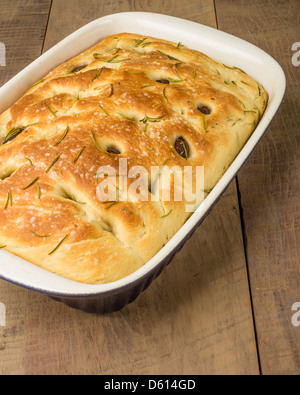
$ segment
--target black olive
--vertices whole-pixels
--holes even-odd
[[[188,144],[183,137],[179,137],[176,141],[174,145],[176,151],[179,155],[185,159],[188,159],[189,155],[189,146]]]
[[[106,151],[111,154],[119,155],[121,154],[120,150],[113,146],[109,146],[111,147],[108,147]]]
[[[80,71],[88,66],[89,65],[86,64],[78,66],[73,69],[72,69],[71,73],[76,73]]]
[[[170,84],[170,81],[166,79],[161,79],[163,80],[157,80],[156,82],[164,84]]]
[[[207,115],[211,114],[212,111],[209,107],[205,106],[201,106],[197,108],[199,109],[198,110],[205,115]]]

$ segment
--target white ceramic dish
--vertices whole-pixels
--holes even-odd
[[[241,68],[264,86],[269,95],[269,103],[262,120],[249,140],[223,177],[198,209],[167,245],[152,259],[133,274],[118,281],[102,285],[90,285],[74,282],[48,272],[5,251],[0,251],[0,278],[33,290],[45,293],[74,307],[89,311],[102,313],[117,310],[133,300],[143,291],[170,261],[201,223],[240,169],[263,135],[279,107],[284,95],[286,84],[284,72],[276,61],[262,50],[245,41],[212,28],[188,21],[164,15],[148,13],[119,13],[101,18],[83,27],[69,36],[35,61],[0,89],[0,113],[6,109],[22,96],[35,82],[43,78],[50,70],[92,46],[107,36],[123,32],[135,33],[183,43],[189,48],[198,50],[223,63]]]

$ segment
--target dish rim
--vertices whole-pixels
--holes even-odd
[[[0,278],[28,289],[56,296],[80,298],[85,297],[92,297],[120,292],[125,288],[133,286],[152,274],[176,249],[187,237],[191,231],[197,227],[205,218],[244,164],[264,134],[280,106],[286,89],[286,80],[284,72],[278,62],[267,53],[258,47],[237,37],[205,25],[172,16],[145,12],[123,12],[105,16],[97,19],[80,28],[61,41],[42,55],[0,88],[0,98],[5,91],[11,90],[14,86],[22,81],[20,90],[26,91],[33,84],[29,85],[27,80],[34,79],[33,83],[38,79],[33,78],[34,70],[47,61],[52,56],[62,51],[71,42],[75,42],[78,37],[88,36],[96,25],[116,24],[116,20],[127,22],[141,21],[145,24],[155,25],[155,32],[161,29],[161,38],[165,39],[176,32],[184,29],[186,35],[201,33],[207,34],[205,38],[209,40],[220,38],[228,43],[236,43],[236,47],[232,47],[234,52],[243,47],[248,50],[248,54],[256,54],[257,60],[260,59],[263,68],[264,63],[268,64],[276,77],[277,89],[269,101],[264,115],[250,138],[214,188],[193,214],[174,236],[154,257],[133,273],[119,280],[103,284],[87,284],[69,280],[45,270],[4,250],[0,250]],[[59,290],[54,288],[30,284],[29,280],[22,282],[17,276],[13,277],[9,270],[3,271],[3,261],[7,262],[12,259],[16,265],[26,265],[25,269],[33,270],[38,275],[49,278],[53,282],[58,282],[70,286],[74,291]],[[199,44],[198,48],[193,45],[193,49],[206,53]],[[97,40],[93,43],[85,45],[87,49],[101,40]],[[258,75],[252,77],[263,84]],[[117,32],[112,34],[124,32],[116,26]],[[131,28],[128,32],[136,33],[136,29]],[[74,47],[74,57],[78,54]],[[242,68],[247,72],[248,66]],[[240,66],[235,64],[231,66]],[[152,36],[156,36],[154,32]]]

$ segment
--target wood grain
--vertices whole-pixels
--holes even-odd
[[[238,177],[243,211],[243,217],[247,242],[247,254],[251,283],[261,365],[264,374],[300,374],[300,329],[293,327],[291,321],[293,304],[300,301],[300,252],[299,248],[300,234],[300,177],[300,140],[299,136],[300,114],[300,69],[292,65],[292,43],[300,41],[299,33],[300,19],[300,4],[298,0],[281,1],[275,0],[262,2],[258,0],[246,1],[216,0],[217,17],[220,29],[239,36],[261,47],[277,59],[284,69],[287,77],[287,92],[282,106],[267,133]]]
[[[0,330],[0,374],[203,374],[258,374],[259,370],[248,283],[236,186],[233,182],[214,210],[185,247],[158,279],[136,301],[117,313],[102,316],[92,315],[71,309],[44,296],[0,281],[0,300],[7,305],[7,327]],[[76,29],[92,20],[108,14],[124,11],[148,11],[164,13],[189,19],[212,26],[216,25],[213,0],[153,1],[125,1],[111,0],[106,2],[71,0],[53,0],[44,48],[47,49]]]
[[[51,3],[51,0],[16,0],[12,2],[7,0],[1,0],[0,5],[0,42],[4,43],[6,48],[6,67],[0,67],[0,84],[2,85],[13,76],[24,68],[41,54]]]

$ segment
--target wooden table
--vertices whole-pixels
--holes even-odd
[[[286,73],[288,85],[284,103],[264,138],[203,225],[167,269],[138,300],[121,311],[113,314],[98,316],[71,309],[44,296],[0,280],[0,303],[6,307],[6,326],[0,326],[0,374],[126,374],[266,374],[300,374],[300,326],[292,325],[292,307],[300,298],[300,68],[292,65],[292,45],[300,40],[300,0],[164,0],[143,1],[139,0],[0,0],[0,41],[6,45],[7,67],[0,67],[0,84],[4,83],[41,54],[76,29],[97,18],[113,13],[125,11],[144,11],[168,14],[212,26],[241,37],[263,48],[280,62]]]

